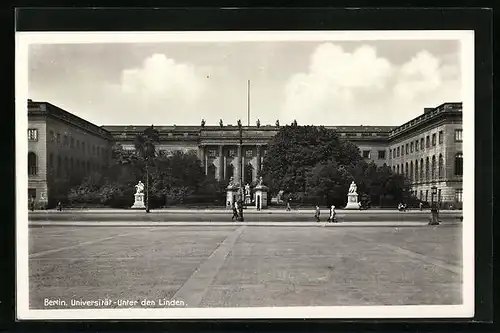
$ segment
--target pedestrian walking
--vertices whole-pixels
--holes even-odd
[[[328,220],[328,222],[332,222],[331,223],[335,222],[335,217],[336,213],[335,211],[335,207],[333,204],[330,209],[330,214]]]
[[[35,200],[34,197],[31,197],[30,200],[30,210],[33,211],[34,211],[35,204]]]
[[[287,211],[291,211],[291,198],[289,198],[287,204],[287,208],[286,209]]]
[[[423,209],[423,203],[421,202],[420,201],[419,206],[420,211],[424,210]]]
[[[319,205],[316,205],[315,211],[315,215],[314,215],[317,222],[320,222],[320,209]]]
[[[237,202],[234,202],[232,205],[232,211],[233,213],[232,217],[232,221],[236,220],[234,219],[238,220],[238,211]]]
[[[58,211],[62,211],[62,204],[60,200],[57,205],[57,209]]]

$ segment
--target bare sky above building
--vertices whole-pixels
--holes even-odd
[[[198,125],[203,117],[208,125],[216,125],[221,117],[225,124],[236,124],[238,118],[247,123],[247,80],[251,81],[250,101],[251,125],[259,118],[262,124],[274,124],[277,118],[283,124],[297,120],[299,124],[347,125],[399,125],[423,113],[424,107],[433,107],[445,102],[458,102],[462,100],[461,86],[460,45],[458,41],[391,41],[292,42],[222,42],[216,43],[184,42],[112,44],[43,44],[29,45],[29,98],[38,101],[47,101],[98,125],[144,125],[148,124],[169,125]]]

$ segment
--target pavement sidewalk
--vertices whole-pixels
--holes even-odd
[[[54,221],[29,221],[29,227],[57,226],[88,227],[134,227],[138,226],[143,227],[162,227],[183,226],[202,227],[200,226],[219,227],[244,226],[275,227],[421,227],[426,226],[430,227],[427,222],[418,221],[396,222],[398,221],[376,222],[368,222],[364,221],[356,222],[340,222],[335,223],[321,222],[228,222],[173,222],[131,221],[71,221],[52,222]],[[461,225],[461,223],[447,222],[439,224],[440,226]]]

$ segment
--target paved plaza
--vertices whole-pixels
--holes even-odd
[[[109,300],[103,308],[184,306],[191,307],[302,306],[458,304],[462,302],[461,286],[462,280],[461,224],[433,226],[373,227],[325,227],[321,224],[309,226],[251,226],[226,224],[215,226],[158,226],[154,227],[98,226],[39,226],[29,228],[29,243],[30,307],[34,309],[92,308],[96,305],[72,304],[72,300],[85,301]]]

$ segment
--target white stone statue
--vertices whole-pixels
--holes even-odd
[[[257,183],[258,186],[262,186],[263,184],[263,178],[264,177],[260,176]]]
[[[245,194],[246,196],[250,196],[250,187],[248,183],[245,185]]]
[[[136,190],[136,194],[140,194],[144,192],[144,185],[140,180],[137,185],[135,185]]]
[[[349,193],[357,193],[357,187],[354,181],[352,181],[352,182],[349,189]]]
[[[230,177],[228,186],[232,187],[233,186],[235,185],[234,181],[234,177]]]

